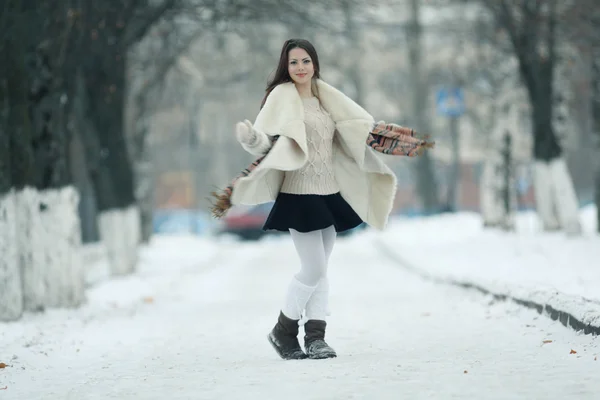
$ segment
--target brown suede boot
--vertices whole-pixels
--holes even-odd
[[[304,324],[305,334],[305,348],[308,358],[313,359],[321,359],[338,357],[335,350],[328,345],[324,340],[326,327],[326,321],[320,320],[309,320]]]
[[[285,360],[298,359],[306,359],[307,355],[302,351],[298,339],[299,328],[298,321],[289,318],[282,313],[281,311],[277,323],[269,334],[268,339],[271,344],[280,357]]]

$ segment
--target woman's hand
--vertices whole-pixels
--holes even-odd
[[[236,125],[236,137],[239,142],[245,144],[251,144],[255,142],[257,137],[256,132],[253,128],[252,123],[248,120],[244,120],[244,122],[238,122]]]
[[[256,129],[249,120],[244,120],[244,122],[238,122],[236,125],[236,138],[245,150],[254,155],[263,155],[271,148],[272,144],[268,135]]]

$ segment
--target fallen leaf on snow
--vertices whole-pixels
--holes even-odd
[[[4,363],[0,363],[0,369],[5,368],[8,366]]]
[[[597,361],[597,356],[595,356],[594,359],[594,361]]]
[[[154,302],[154,298],[152,297],[144,297],[143,300],[144,303],[152,303]]]
[[[6,387],[0,388],[0,390],[7,390],[7,386],[4,386]]]
[[[571,348],[570,354],[577,354],[577,351],[576,351],[572,349]]]
[[[466,370],[464,370],[464,374],[467,374],[469,372]]]
[[[554,341],[550,340],[544,340],[543,343],[544,344],[552,343]]]

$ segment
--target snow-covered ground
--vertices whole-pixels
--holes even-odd
[[[71,399],[75,400],[116,399],[218,399],[437,399],[599,399],[600,343],[596,336],[580,335],[530,310],[506,302],[496,303],[481,295],[449,286],[428,282],[400,268],[373,247],[373,231],[338,240],[332,256],[330,270],[332,300],[327,339],[340,355],[337,359],[289,361],[279,359],[265,338],[274,323],[288,282],[299,266],[289,237],[270,237],[256,244],[181,237],[159,237],[142,253],[139,271],[135,276],[102,282],[88,290],[88,303],[79,310],[52,310],[40,315],[28,315],[17,323],[0,324],[0,361],[9,365],[0,372],[0,400]],[[430,257],[429,247],[409,246],[424,261]],[[407,243],[402,234],[397,243]]]
[[[596,211],[594,207],[586,207],[581,212],[581,219],[584,229],[584,235],[580,237],[568,237],[563,232],[541,233],[535,214],[527,212],[517,216],[517,233],[506,233],[495,230],[484,230],[480,215],[473,213],[461,213],[416,220],[396,219],[381,237],[381,242],[398,257],[425,275],[434,278],[474,284],[494,293],[550,305],[556,309],[570,313],[586,323],[600,326],[600,236],[596,232]]]

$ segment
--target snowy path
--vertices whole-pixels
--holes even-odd
[[[0,361],[10,365],[0,373],[0,400],[71,399],[75,400],[108,399],[233,399],[466,399],[600,399],[600,361],[594,361],[600,350],[600,341],[590,336],[580,336],[537,314],[510,304],[488,304],[489,299],[458,289],[426,283],[398,268],[364,244],[365,237],[338,241],[331,259],[332,312],[327,339],[340,356],[332,360],[280,361],[265,339],[274,322],[288,281],[297,264],[292,244],[285,238],[276,238],[256,245],[238,244],[223,246],[206,262],[193,265],[189,258],[178,264],[179,250],[164,255],[173,265],[143,270],[138,276],[104,284],[90,292],[90,304],[81,310],[49,312],[40,316],[29,316],[18,324],[0,324]]]

